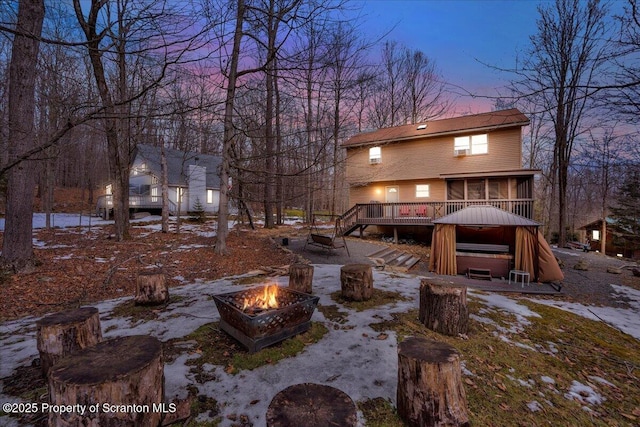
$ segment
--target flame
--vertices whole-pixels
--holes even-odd
[[[243,305],[242,309],[243,311],[249,308],[258,309],[263,309],[278,308],[277,295],[278,297],[278,284],[268,285],[263,288],[263,292],[255,296],[247,298],[244,298]]]

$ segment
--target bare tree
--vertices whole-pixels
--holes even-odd
[[[102,112],[101,118],[107,143],[113,192],[113,199],[116,239],[121,240],[129,238],[129,215],[128,186],[131,156],[138,134],[134,126],[133,101],[138,100],[164,80],[168,69],[183,60],[188,53],[199,48],[200,31],[193,31],[192,23],[181,19],[188,15],[169,9],[164,2],[143,2],[126,0],[104,1],[91,1],[86,15],[81,0],[74,0],[73,4],[76,17],[85,37],[87,50],[100,99]],[[142,68],[141,73],[135,72],[133,58],[138,58],[136,65]]]
[[[532,46],[521,69],[517,70],[520,79],[516,86],[519,94],[525,96],[534,96],[539,108],[547,113],[553,124],[555,140],[553,159],[554,168],[557,174],[557,209],[559,244],[566,244],[567,192],[568,173],[575,141],[584,130],[584,121],[591,105],[595,81],[606,57],[605,47],[602,42],[606,30],[604,22],[606,11],[598,0],[590,0],[586,3],[576,0],[557,0],[552,6],[539,6],[538,33],[531,38]]]
[[[640,3],[636,0],[627,0],[628,4],[624,7],[624,13],[617,18],[620,26],[619,38],[617,39],[615,60],[617,67],[611,87],[607,92],[605,105],[621,116],[626,122],[638,125],[640,115],[640,67],[636,59],[640,51]]]
[[[9,71],[8,134],[9,145],[8,156],[9,162],[21,157],[23,153],[31,150],[36,144],[36,136],[34,132],[34,117],[35,101],[34,96],[39,44],[45,12],[44,0],[20,0]],[[35,181],[33,171],[33,160],[20,162],[8,171],[7,184],[7,208],[1,260],[4,265],[16,271],[26,270],[33,267],[32,227],[33,202]]]
[[[245,7],[244,0],[237,0],[236,7],[235,27],[234,32],[231,56],[229,59],[229,67],[226,71],[227,83],[225,107],[224,120],[224,130],[220,176],[220,204],[218,217],[217,236],[215,247],[214,249],[217,254],[224,255],[228,253],[226,242],[228,234],[229,198],[229,191],[228,184],[229,180],[232,154],[234,139],[234,104],[236,87],[238,75],[238,69],[245,11]]]
[[[413,51],[406,49],[404,53],[405,57],[404,64],[406,68],[405,74],[404,85],[406,85],[406,94],[404,110],[404,115],[408,117],[410,122],[414,124],[423,121],[439,117],[446,113],[451,107],[449,100],[446,98],[445,83],[437,70],[434,60],[428,57],[422,52],[418,50]]]

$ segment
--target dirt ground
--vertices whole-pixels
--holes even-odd
[[[135,294],[136,275],[142,270],[157,269],[166,272],[170,286],[176,286],[196,280],[213,280],[223,277],[242,274],[254,270],[274,271],[288,265],[297,258],[294,254],[281,250],[269,236],[257,230],[247,230],[231,231],[227,243],[231,255],[221,256],[214,253],[215,237],[205,237],[206,233],[214,230],[215,222],[210,222],[198,227],[198,232],[188,231],[164,234],[158,231],[151,231],[140,224],[132,227],[132,240],[118,243],[112,239],[110,227],[94,227],[89,231],[77,228],[38,230],[34,231],[35,253],[39,265],[33,273],[0,276],[0,321],[23,317],[28,315],[39,316],[49,312],[61,311],[98,301]]]
[[[343,264],[357,262],[371,263],[366,256],[384,245],[393,245],[376,238],[365,239],[347,238],[350,256],[344,250],[328,251],[318,248],[303,247],[308,230],[303,225],[281,226],[273,230],[240,228],[231,232],[228,241],[230,256],[217,256],[213,251],[216,237],[204,237],[215,229],[215,222],[211,220],[205,224],[197,226],[198,232],[185,230],[180,233],[165,234],[145,228],[143,223],[132,227],[132,240],[118,243],[112,239],[110,227],[101,228],[36,230],[33,237],[37,243],[35,250],[39,265],[35,272],[26,274],[0,276],[0,321],[64,310],[102,300],[135,294],[136,274],[142,270],[158,268],[168,274],[170,287],[197,280],[211,280],[255,270],[284,274],[289,264],[298,261],[326,264]],[[621,275],[607,272],[608,267],[630,265],[629,261],[568,249],[554,251],[562,263],[565,275],[562,297],[577,302],[617,306],[625,303],[615,297],[611,284],[624,285],[640,289],[640,278],[633,277],[629,269],[622,270]],[[417,244],[399,244],[397,248],[421,257],[421,262],[411,269],[410,274],[428,275],[429,246]],[[577,270],[573,268],[581,260],[586,263],[587,270]]]

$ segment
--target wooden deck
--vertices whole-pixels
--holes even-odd
[[[345,236],[358,229],[362,231],[370,225],[393,226],[413,226],[418,225],[433,226],[433,221],[447,215],[469,206],[486,205],[491,205],[515,214],[531,219],[533,215],[533,199],[505,200],[491,200],[453,201],[431,202],[377,203],[357,204],[339,217],[342,232]]]

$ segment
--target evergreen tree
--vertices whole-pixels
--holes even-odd
[[[206,213],[204,208],[198,197],[194,202],[193,208],[191,212],[192,214],[192,220],[199,223],[204,223],[206,220]]]
[[[624,247],[631,249],[640,249],[640,169],[635,169],[630,172],[618,192],[616,199],[617,206],[611,208],[612,218],[615,222],[614,226],[619,234],[621,239],[625,242]]]

